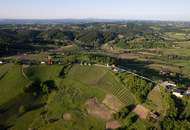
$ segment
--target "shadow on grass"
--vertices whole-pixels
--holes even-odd
[[[14,121],[10,124],[6,124],[6,123],[9,119],[13,117],[15,118],[14,120],[16,120],[16,118],[21,116],[25,113],[30,111],[38,109],[44,106],[45,104],[46,103],[41,103],[40,98],[42,97],[38,96],[38,97],[31,95],[33,94],[28,94],[24,93],[22,94],[21,94],[12,99],[5,103],[0,106],[0,121],[1,125],[13,125]],[[19,110],[21,106],[22,106],[26,107],[25,111],[21,113],[20,110]]]
[[[156,70],[148,68],[147,66],[151,64],[153,64],[153,62],[147,61],[139,61],[131,59],[117,59],[117,63],[118,65],[126,68],[130,71],[138,74],[151,79],[154,80],[171,80],[176,82],[177,83],[183,84],[185,85],[189,85],[190,81],[190,79],[187,78],[182,76],[168,76],[160,75],[160,72]]]

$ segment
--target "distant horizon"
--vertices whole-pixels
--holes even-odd
[[[190,22],[190,20],[173,20],[167,19],[169,20],[165,19],[132,19],[116,18],[92,18],[94,17],[90,18],[87,18],[83,17],[85,18],[0,18],[0,20],[104,20],[119,21],[172,21],[176,22],[174,21],[179,22],[177,21],[182,22],[180,21],[184,22],[182,21],[186,22]]]
[[[0,19],[85,19],[89,18],[96,19],[109,19],[140,20],[147,20],[168,21],[190,21],[190,0],[132,0],[96,0],[94,1],[84,0],[34,0],[30,1],[22,0],[1,0],[0,9],[1,9],[0,14]]]

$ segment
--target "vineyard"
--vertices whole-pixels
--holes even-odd
[[[88,86],[100,88],[104,91],[112,94],[117,97],[126,105],[134,104],[136,100],[133,94],[124,86],[114,74],[112,71],[107,68],[94,66],[91,67],[87,66],[74,65],[69,74],[68,73],[68,77],[73,79],[74,80],[79,81],[87,85]]]

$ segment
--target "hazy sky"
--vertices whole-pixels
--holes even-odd
[[[134,19],[157,20],[186,20],[190,21],[190,0],[0,0],[0,18],[20,18],[31,19],[35,18],[42,19],[48,19],[52,18],[56,19],[71,18],[92,18],[115,19]]]

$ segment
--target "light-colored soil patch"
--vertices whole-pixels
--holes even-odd
[[[142,119],[146,119],[150,111],[148,109],[141,105],[137,105],[133,111],[135,113]]]
[[[123,106],[122,102],[120,100],[113,96],[109,94],[108,93],[102,103],[106,105],[108,107],[115,112],[118,112]]]
[[[63,119],[66,121],[68,121],[72,120],[72,117],[70,113],[66,113],[63,115]]]
[[[116,129],[121,127],[121,124],[117,121],[110,121],[106,123],[106,129]]]
[[[113,112],[106,107],[105,105],[98,102],[97,98],[92,98],[88,100],[87,100],[85,104],[87,109],[88,113],[92,115],[100,118],[107,121],[111,119],[112,117]]]

